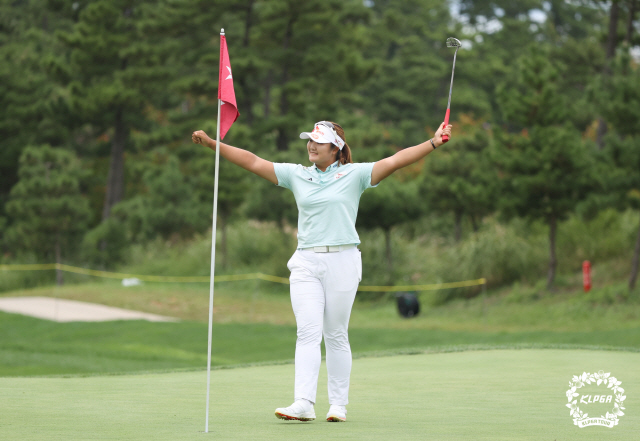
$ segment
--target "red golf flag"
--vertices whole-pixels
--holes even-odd
[[[236,100],[234,91],[232,74],[225,35],[221,35],[220,56],[219,74],[218,97],[222,102],[220,108],[220,136],[222,140],[239,115],[237,108]]]

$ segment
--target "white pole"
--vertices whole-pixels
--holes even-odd
[[[213,301],[214,297],[214,284],[215,262],[216,230],[217,210],[218,188],[219,162],[220,122],[220,114],[221,100],[218,99],[217,131],[216,138],[215,172],[214,179],[213,223],[212,230],[212,241],[211,264],[209,313],[208,336],[208,347],[207,370],[207,383],[206,406],[206,414],[205,433],[208,433],[209,415],[210,379],[211,356],[212,338]],[[222,30],[221,35],[224,35],[224,30]]]

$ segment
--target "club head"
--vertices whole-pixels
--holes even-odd
[[[454,47],[458,48],[461,47],[461,43],[458,39],[451,37],[446,40],[446,46],[449,47]]]

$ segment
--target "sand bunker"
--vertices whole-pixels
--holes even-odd
[[[96,321],[135,320],[144,320],[157,322],[178,321],[178,319],[164,316],[85,302],[45,297],[0,297],[0,311],[25,315],[58,322],[70,322],[81,321],[85,322]]]

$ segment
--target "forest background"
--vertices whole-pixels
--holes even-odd
[[[417,284],[486,278],[491,288],[523,283],[542,291],[579,288],[582,261],[593,262],[594,284],[609,285],[622,298],[635,290],[640,250],[640,1],[561,1],[304,0],[132,1],[0,0],[0,264],[61,262],[86,267],[165,275],[209,275],[214,159],[213,151],[191,143],[190,132],[199,129],[215,134],[220,28],[226,31],[240,116],[224,140],[274,162],[308,163],[304,143],[297,136],[317,120],[333,120],[343,125],[356,162],[375,161],[430,138],[445,115],[453,52],[444,42],[451,35],[463,41],[457,60],[452,102],[453,139],[426,159],[399,172],[362,196],[357,226],[362,240],[364,284]],[[286,277],[286,263],[294,249],[297,212],[293,195],[221,159],[217,275],[258,271]],[[62,274],[5,272],[0,279],[0,292],[75,279]],[[440,300],[477,295],[479,288],[443,291]]]

